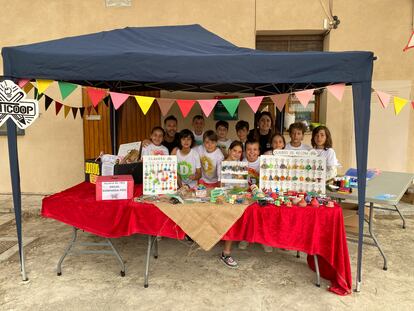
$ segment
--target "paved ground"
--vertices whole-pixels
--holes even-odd
[[[127,275],[123,279],[119,275],[119,268],[115,259],[106,255],[84,255],[80,257],[70,256],[64,261],[62,277],[56,277],[56,264],[71,236],[71,228],[54,220],[42,219],[34,212],[26,213],[24,221],[24,235],[39,238],[26,248],[26,268],[30,282],[21,282],[17,255],[0,264],[0,310],[222,310],[301,310],[305,309],[320,310],[413,310],[414,302],[414,217],[408,216],[407,229],[401,229],[400,220],[394,217],[378,217],[375,224],[377,233],[389,260],[389,271],[382,271],[382,259],[376,248],[366,246],[364,252],[363,285],[362,292],[345,297],[337,296],[325,290],[328,284],[324,279],[321,288],[314,287],[314,273],[308,268],[304,257],[297,259],[294,252],[278,250],[268,254],[256,245],[244,251],[236,249],[234,253],[240,264],[240,268],[236,270],[228,269],[218,261],[219,245],[209,252],[199,251],[193,252],[185,243],[164,238],[159,245],[160,258],[152,261],[149,289],[143,289],[144,256],[146,248],[146,237],[136,236],[113,240],[127,264]],[[16,236],[13,223],[0,227],[0,236]],[[356,244],[349,243],[353,273],[356,261]],[[81,238],[86,241],[99,241],[96,237],[84,233]],[[4,211],[8,209],[0,199]]]

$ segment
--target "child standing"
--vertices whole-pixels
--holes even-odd
[[[313,148],[317,151],[319,156],[322,156],[326,158],[327,174],[326,179],[328,180],[336,177],[337,173],[337,168],[340,164],[336,157],[336,153],[332,147],[333,146],[332,141],[331,134],[329,130],[326,126],[317,126],[312,132],[312,137],[311,141]]]
[[[266,150],[265,155],[272,155],[274,150],[277,150],[284,149],[286,144],[284,136],[281,134],[277,133],[272,136],[272,141],[271,139],[272,145],[272,150],[267,151]]]
[[[285,149],[290,150],[308,150],[312,149],[309,145],[301,143],[304,137],[305,129],[305,125],[301,122],[295,122],[289,126],[289,135],[291,139],[291,140],[288,144],[287,142]]]
[[[222,152],[224,157],[226,158],[228,153],[228,150],[232,141],[231,139],[227,139],[227,137],[229,126],[228,122],[221,120],[217,122],[215,127],[218,138],[218,140],[217,145]]]
[[[193,132],[195,139],[196,145],[202,145],[203,143],[204,125],[205,125],[204,118],[202,115],[195,115],[193,118],[192,122],[193,128]]]
[[[203,145],[197,147],[196,150],[200,157],[202,177],[199,182],[204,185],[208,187],[219,187],[219,173],[221,169],[221,162],[223,161],[224,157],[221,151],[217,148],[217,144],[218,138],[216,132],[209,130],[204,133],[203,138]]]
[[[186,185],[190,188],[194,188],[197,184],[197,182],[201,176],[201,167],[200,158],[197,152],[191,148],[195,146],[195,141],[193,133],[187,129],[183,129],[179,134],[179,147],[173,150],[172,154],[176,154],[177,158],[178,166],[177,174],[178,172],[178,178],[177,182],[179,187]]]
[[[168,149],[164,146],[162,144],[165,133],[162,127],[157,126],[152,129],[150,138],[151,142],[151,143],[146,146],[145,145],[142,149],[142,156],[145,155],[169,155]]]
[[[227,266],[231,268],[235,268],[239,267],[237,262],[231,255],[232,243],[234,242],[226,240],[225,242],[224,240],[224,247],[220,257],[221,261]],[[233,141],[230,146],[228,151],[228,155],[226,159],[226,161],[239,161],[240,158],[242,154],[242,150],[243,144],[239,141]]]
[[[239,160],[242,160],[245,156],[245,143],[247,142],[247,138],[249,131],[249,124],[247,121],[241,120],[237,122],[235,127],[236,131],[238,137],[240,142],[242,143],[243,151],[242,158]]]

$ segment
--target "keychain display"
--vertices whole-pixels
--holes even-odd
[[[242,189],[247,190],[248,186],[248,163],[239,161],[223,161],[221,168],[221,184],[223,188],[230,189]]]
[[[262,155],[260,158],[260,176],[259,187],[264,191],[270,191],[278,193],[282,193],[287,191],[304,192],[311,192],[319,194],[325,194],[326,174],[326,159],[317,155],[316,151],[294,150],[275,150],[273,155]]]
[[[146,195],[173,194],[177,192],[177,156],[143,156],[143,194]]]

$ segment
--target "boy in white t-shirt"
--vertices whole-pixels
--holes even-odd
[[[141,156],[148,155],[169,155],[168,149],[164,146],[162,144],[165,133],[162,127],[157,126],[152,129],[150,138],[151,142],[150,144],[142,148],[142,151]]]
[[[192,148],[195,144],[194,134],[188,129],[183,129],[179,134],[179,146],[172,151],[172,154],[176,154],[177,158],[178,168],[177,172],[178,174],[178,186],[181,187],[186,185],[190,188],[196,187],[197,183],[201,176],[201,166],[199,154]]]
[[[291,139],[291,141],[290,142],[286,144],[285,149],[288,150],[310,150],[313,148],[307,144],[303,144],[302,141],[304,137],[305,129],[305,125],[301,122],[295,122],[289,126],[289,135]]]
[[[207,187],[220,187],[219,177],[219,173],[221,169],[221,162],[223,161],[224,157],[221,151],[217,147],[217,142],[218,138],[216,132],[209,130],[204,133],[203,138],[203,145],[197,147],[196,149],[200,157],[202,177],[199,181],[199,183],[203,184]]]
[[[222,151],[224,157],[226,158],[228,154],[228,150],[232,141],[232,140],[227,138],[227,137],[229,126],[228,122],[221,120],[217,122],[215,127],[218,138],[217,144],[218,148]]]
[[[198,146],[203,144],[203,138],[205,122],[204,121],[204,117],[201,115],[195,115],[193,118],[192,122],[193,128],[193,132],[195,139],[196,145]]]

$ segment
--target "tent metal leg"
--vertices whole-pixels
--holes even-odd
[[[106,247],[111,249],[109,250],[82,250],[84,249],[74,250],[77,243],[77,233],[79,229],[75,227],[73,227],[72,239],[69,244],[66,248],[64,253],[58,262],[57,267],[57,275],[61,277],[62,271],[61,266],[63,262],[67,255],[72,254],[105,254],[112,255],[116,257],[119,263],[121,268],[120,274],[123,278],[125,275],[125,266],[124,262],[122,258],[110,239],[105,238],[105,242],[98,243],[96,242],[88,242],[78,243],[79,246],[94,247]]]
[[[403,222],[402,228],[405,229],[406,227],[406,221],[404,217],[398,208],[398,206],[396,205],[394,205],[395,208]]]
[[[144,288],[148,288],[149,267],[150,260],[152,248],[153,238],[151,235],[148,235],[148,241],[147,250],[146,261],[144,277]],[[156,240],[156,237],[155,238]]]
[[[317,254],[313,255],[314,259],[316,275],[316,284],[314,284],[318,287],[320,287],[320,275],[318,261],[317,255],[315,255]]]
[[[369,220],[368,226],[369,230],[370,237],[372,238],[376,246],[380,252],[383,258],[384,262],[383,270],[387,270],[387,259],[372,229],[373,219],[373,207],[374,209],[373,203],[370,203]]]

